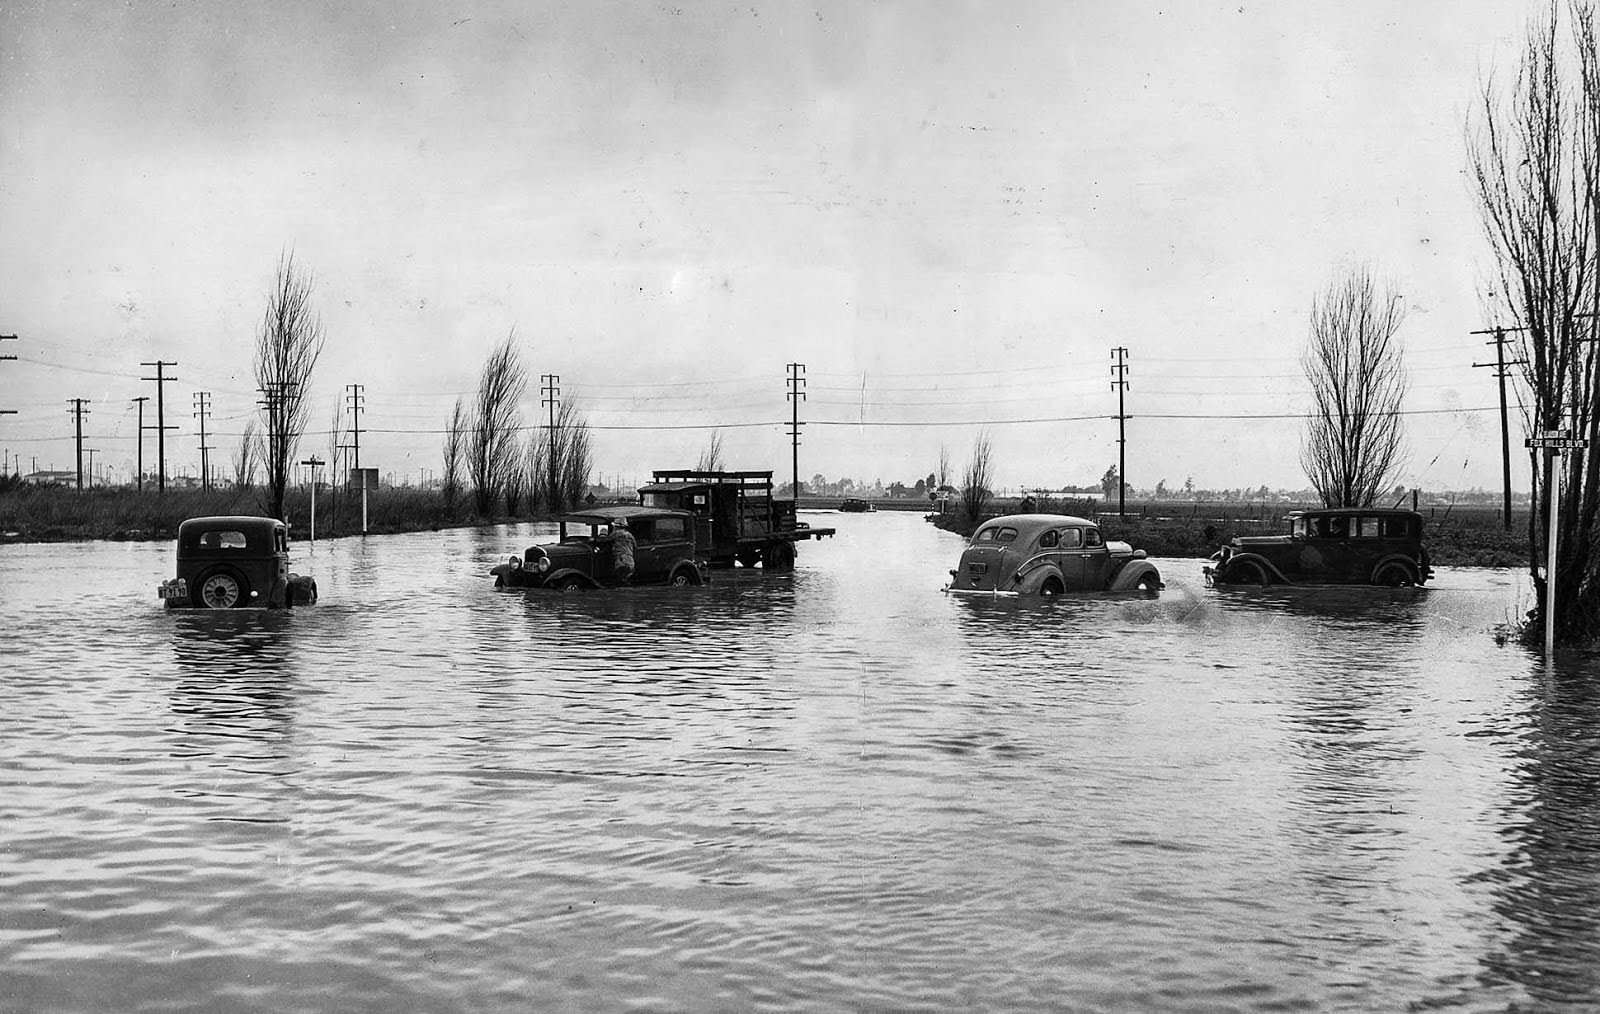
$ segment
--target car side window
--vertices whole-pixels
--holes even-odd
[[[996,541],[1003,544],[1008,544],[1015,541],[1018,535],[1017,529],[1010,527],[1003,527],[997,530],[995,537]]]
[[[1349,524],[1351,519],[1341,516],[1336,516],[1328,519],[1328,531],[1329,537],[1339,539],[1347,537],[1349,530]]]
[[[1406,538],[1409,534],[1409,519],[1405,517],[1385,517],[1382,524],[1384,538]]]
[[[687,519],[676,517],[654,519],[656,541],[662,542],[687,540],[688,536]]]
[[[1083,545],[1083,530],[1076,528],[1062,529],[1062,547],[1070,549],[1079,548]]]
[[[1103,544],[1103,539],[1101,533],[1098,529],[1084,529],[1084,546],[1091,548],[1100,548]]]
[[[1055,530],[1050,530],[1045,532],[1040,536],[1039,543],[1039,549],[1045,549],[1054,548],[1058,546],[1060,533]]]
[[[983,543],[995,541],[998,528],[985,528],[976,533],[973,539],[973,543]]]
[[[1359,518],[1357,536],[1364,539],[1374,539],[1379,537],[1379,521],[1378,517],[1363,516]]]
[[[634,519],[629,523],[629,528],[638,543],[648,543],[656,540],[656,534],[654,526],[655,522],[649,519]]]

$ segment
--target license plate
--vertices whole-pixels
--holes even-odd
[[[180,579],[165,582],[157,588],[159,597],[164,600],[187,599],[188,593],[185,580]]]

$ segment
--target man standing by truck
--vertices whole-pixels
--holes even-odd
[[[617,517],[613,524],[610,537],[613,559],[613,575],[619,584],[628,584],[635,567],[635,553],[637,542],[630,530],[627,517]]]

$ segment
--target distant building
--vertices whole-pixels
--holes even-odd
[[[77,473],[72,471],[36,471],[23,476],[23,482],[34,486],[77,486]]]

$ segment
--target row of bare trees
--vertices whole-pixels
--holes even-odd
[[[576,506],[586,494],[593,466],[591,430],[580,409],[570,400],[559,405],[550,424],[530,428],[523,423],[520,404],[527,387],[527,376],[513,332],[492,350],[481,371],[473,400],[457,397],[443,440],[442,487],[447,512],[455,513],[467,492],[471,494],[473,511],[479,516],[492,516],[500,505],[508,516],[543,511],[560,512]]]
[[[1600,192],[1600,56],[1593,3],[1576,1],[1567,6],[1564,31],[1561,5],[1553,1],[1547,16],[1528,27],[1518,70],[1507,88],[1487,80],[1470,123],[1470,169],[1495,265],[1489,296],[1495,323],[1519,338],[1524,425],[1531,432],[1567,430],[1588,440],[1588,450],[1559,456],[1530,451],[1534,499],[1529,524],[1530,544],[1540,548],[1529,562],[1536,600],[1527,630],[1533,637],[1544,622],[1549,578],[1553,575],[1560,589],[1554,618],[1557,641],[1592,642],[1600,635],[1600,556],[1594,543],[1600,506]],[[1544,539],[1555,489],[1560,489],[1559,515],[1564,529],[1551,562]]]

